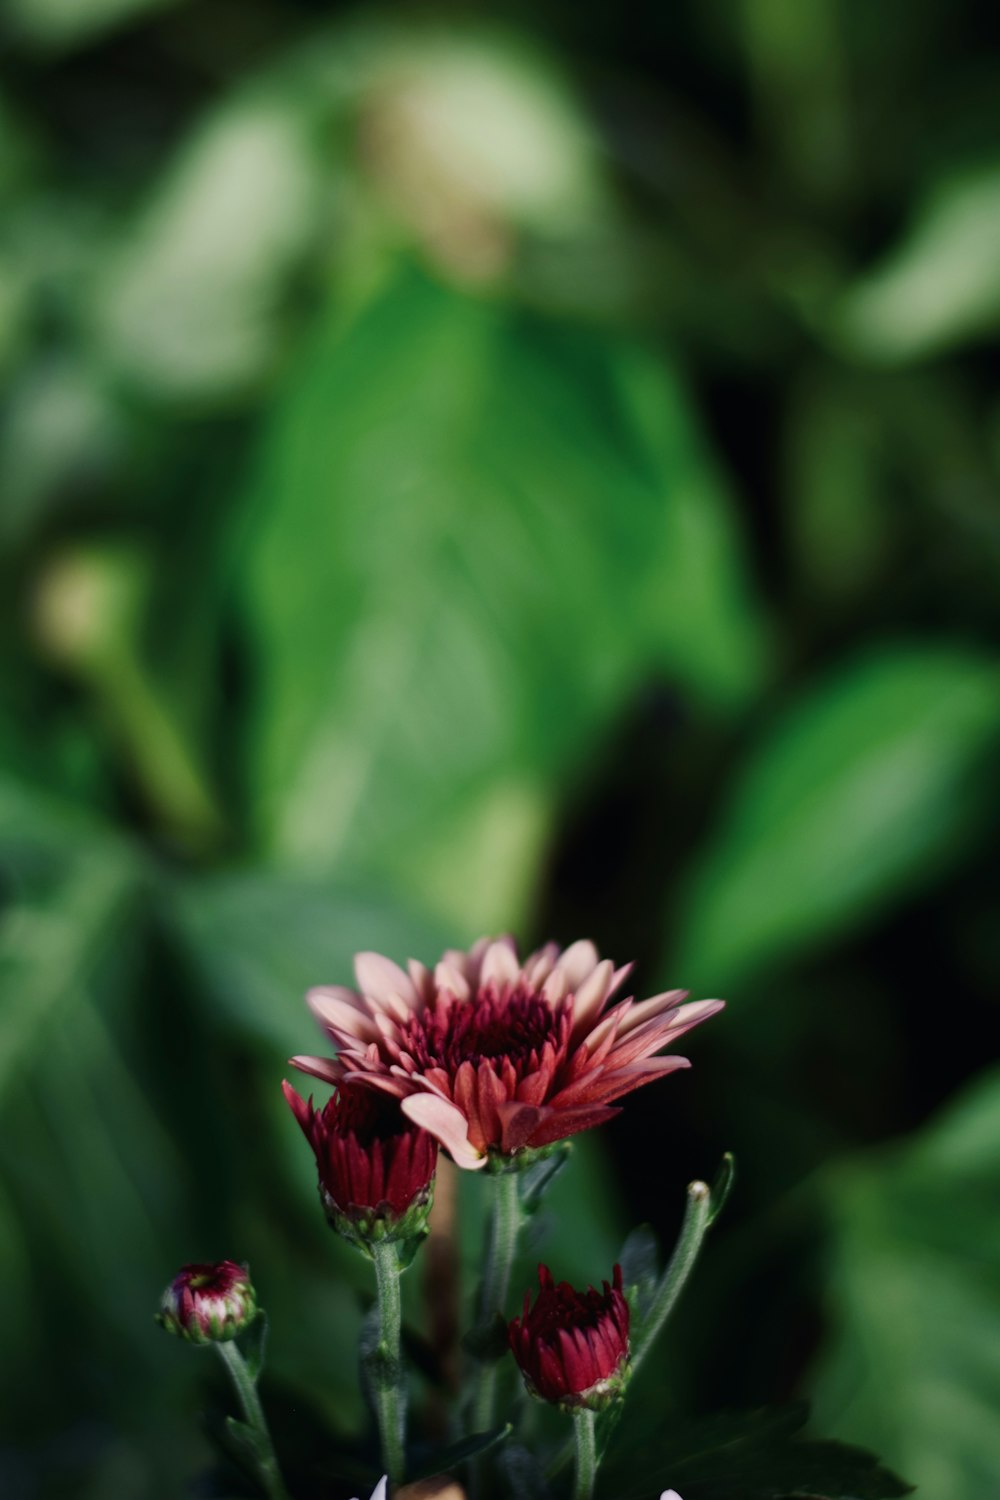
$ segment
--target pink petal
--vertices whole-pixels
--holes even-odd
[[[344,1067],[341,1060],[302,1055],[289,1058],[290,1064],[305,1073],[331,1083],[338,1083],[344,1076]]]
[[[419,999],[426,1003],[432,998],[433,982],[433,977],[430,970],[422,963],[413,959],[408,959],[407,966],[410,978]]]
[[[634,1004],[630,1012],[628,1021],[624,1022],[620,1030],[622,1036],[636,1026],[671,1009],[679,1008],[690,992],[680,989],[665,992]]]
[[[435,986],[439,992],[446,991],[450,993],[459,1001],[466,1001],[470,997],[471,991],[469,982],[462,971],[446,957],[436,965],[434,976]]]
[[[341,987],[318,987],[307,991],[307,1005],[323,1026],[327,1027],[337,1036],[345,1034],[366,1042],[378,1039],[379,1031],[371,1016],[359,1007],[356,998],[348,999],[354,993]]]
[[[502,938],[491,944],[484,955],[480,977],[480,984],[484,985],[492,983],[499,988],[506,984],[514,984],[520,975],[520,970],[515,949],[510,938]]]
[[[451,1156],[457,1167],[476,1171],[486,1165],[487,1157],[476,1152],[468,1140],[466,1121],[461,1111],[438,1096],[423,1092],[403,1098],[401,1108],[408,1118],[434,1135]]]
[[[359,988],[365,996],[381,1004],[391,1004],[395,1000],[402,1000],[410,1010],[417,1006],[418,999],[416,990],[408,974],[387,957],[373,952],[362,952],[355,955],[354,966]]]
[[[613,972],[613,966],[610,960],[602,960],[591,974],[579,985],[574,994],[573,1009],[574,1022],[573,1027],[573,1037],[581,1037],[600,1013],[608,994]]]
[[[566,949],[557,961],[555,968],[564,975],[569,989],[575,991],[599,964],[599,955],[593,943],[588,940],[579,940]]]
[[[524,962],[523,971],[526,982],[533,989],[539,989],[551,972],[559,953],[559,947],[551,942],[530,955]]]
[[[404,1098],[408,1091],[407,1086],[394,1075],[386,1073],[378,1073],[365,1070],[353,1069],[344,1073],[344,1082],[354,1083],[375,1088],[400,1099]]]

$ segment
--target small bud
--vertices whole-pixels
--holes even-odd
[[[163,1293],[158,1321],[161,1327],[194,1343],[222,1342],[233,1339],[251,1324],[257,1316],[256,1296],[246,1266],[228,1260],[213,1264],[186,1264]]]
[[[604,1281],[602,1294],[591,1287],[584,1293],[576,1292],[566,1281],[556,1285],[548,1268],[542,1264],[539,1268],[540,1291],[532,1308],[529,1294],[525,1295],[523,1315],[509,1323],[509,1342],[530,1394],[568,1410],[584,1407],[598,1412],[621,1397],[629,1372],[629,1306],[623,1294],[620,1265],[614,1268],[613,1286]]]

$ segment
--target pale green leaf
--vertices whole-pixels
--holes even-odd
[[[981,788],[976,774],[1000,738],[1000,670],[992,661],[960,648],[910,646],[888,647],[845,665],[816,684],[767,727],[732,784],[715,826],[690,876],[679,953],[673,954],[672,969],[699,985],[720,986],[869,919],[881,907],[935,874],[978,826]]]
[[[991,1492],[1000,1469],[1000,1430],[994,1417],[1000,1403],[1000,1252],[1000,1072],[995,1068],[979,1078],[921,1134],[904,1145],[840,1167],[823,1180],[823,1194],[831,1235],[826,1256],[826,1314],[832,1337],[815,1371],[816,1419],[821,1428],[874,1447],[924,1492],[957,1500],[978,1500]]]

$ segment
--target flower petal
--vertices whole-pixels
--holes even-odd
[[[324,1058],[312,1056],[300,1055],[289,1059],[290,1065],[305,1073],[331,1083],[338,1083],[344,1075],[344,1064],[338,1059]]]
[[[460,1110],[435,1094],[421,1092],[404,1097],[401,1107],[405,1115],[416,1124],[432,1133],[449,1153],[458,1167],[476,1171],[486,1165],[487,1158],[485,1154],[480,1155],[469,1142],[466,1121]]]
[[[573,1037],[578,1038],[583,1036],[600,1014],[608,994],[613,975],[613,966],[611,960],[603,960],[575,990],[573,1004]]]
[[[514,984],[520,976],[520,968],[512,939],[505,937],[493,942],[486,951],[483,959],[480,977],[480,985],[493,983],[499,988],[506,984]]]
[[[592,973],[600,961],[598,952],[594,944],[589,940],[579,940],[566,949],[556,962],[555,969],[564,975],[569,989],[573,991]]]
[[[360,1006],[352,991],[340,986],[311,988],[307,993],[307,1003],[314,1016],[337,1037],[343,1033],[366,1042],[378,1039],[379,1031],[370,1014]]]
[[[408,974],[391,960],[382,955],[372,952],[362,952],[355,955],[354,966],[359,988],[365,996],[380,1004],[391,1004],[394,999],[401,999],[409,1009],[416,1008],[418,1001],[417,992]]]

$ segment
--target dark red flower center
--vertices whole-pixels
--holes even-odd
[[[440,1067],[453,1076],[464,1061],[476,1067],[483,1061],[494,1065],[507,1060],[520,1076],[537,1068],[543,1047],[547,1042],[560,1051],[569,1036],[567,1001],[555,1007],[522,982],[508,990],[498,990],[492,984],[481,989],[471,1001],[458,1001],[448,994],[438,996],[434,1005],[418,1013],[402,1027],[402,1045],[420,1069]]]

